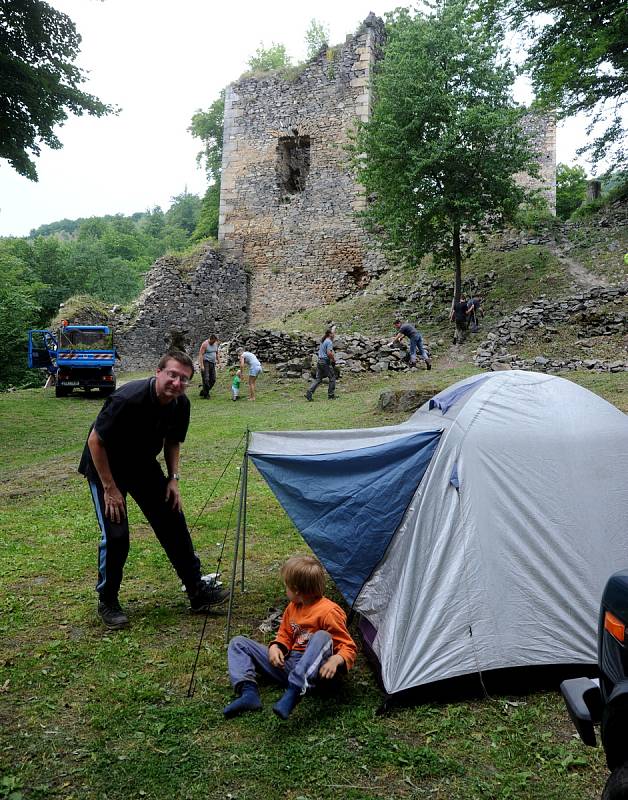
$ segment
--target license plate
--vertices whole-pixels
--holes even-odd
[[[79,381],[60,381],[61,385],[66,386],[79,386]]]

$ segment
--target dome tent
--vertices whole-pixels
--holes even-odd
[[[611,404],[566,379],[521,370],[476,375],[439,393],[401,425],[359,430],[253,433],[247,452],[302,535],[323,563],[348,603],[359,613],[369,648],[378,660],[382,683],[388,695],[456,676],[509,667],[595,662],[596,628],[600,597],[607,577],[628,560],[628,417]]]

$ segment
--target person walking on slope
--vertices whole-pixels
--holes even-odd
[[[216,382],[216,367],[220,368],[219,339],[213,334],[201,344],[198,356],[198,361],[203,385],[200,394],[202,398],[209,399],[211,390]]]
[[[389,345],[391,345],[401,341],[404,336],[408,337],[410,346],[409,363],[411,367],[416,367],[416,353],[418,348],[420,356],[425,362],[427,371],[431,369],[431,361],[427,352],[423,344],[423,339],[421,335],[412,324],[397,319],[394,323],[394,326],[398,332]]]
[[[127,627],[129,620],[119,603],[118,595],[129,550],[129,527],[126,502],[127,493],[131,495],[148,521],[185,588],[193,611],[204,611],[225,601],[230,592],[206,585],[184,516],[178,482],[180,444],[185,440],[190,418],[190,403],[185,393],[194,372],[193,362],[187,354],[175,350],[160,358],[155,377],[128,382],[107,399],[90,430],[78,470],[87,478],[101,534],[99,547],[97,591],[99,598],[98,613],[107,628],[116,629]],[[156,458],[162,450],[167,471],[167,478]]]
[[[335,354],[333,348],[333,342],[335,338],[335,333],[330,327],[325,333],[321,340],[318,352],[318,358],[316,372],[316,377],[309,387],[305,395],[307,401],[312,401],[314,392],[324,379],[328,378],[328,399],[336,399],[335,390],[336,384],[335,361]]]
[[[479,296],[472,296],[467,302],[467,312],[469,316],[470,326],[471,333],[477,333],[479,329],[479,317],[484,317],[484,310],[482,307],[482,297],[478,295]]]
[[[469,317],[472,310],[468,306],[465,295],[461,294],[459,300],[453,302],[449,317],[451,321],[455,321],[456,327],[453,340],[453,344],[460,344],[464,341],[468,329]]]

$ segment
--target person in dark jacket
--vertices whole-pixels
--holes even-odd
[[[450,321],[455,321],[456,327],[453,340],[453,344],[461,344],[465,339],[468,327],[468,319],[471,312],[468,307],[465,295],[461,293],[459,300],[453,302],[450,314]]]

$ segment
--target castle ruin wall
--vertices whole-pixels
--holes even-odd
[[[383,40],[383,22],[371,14],[356,35],[337,48],[323,48],[318,56],[291,76],[279,72],[244,78],[228,87],[225,102],[219,240],[225,257],[251,270],[250,321],[254,323],[300,309],[330,303],[366,285],[373,275],[385,268],[384,259],[367,237],[355,212],[363,208],[364,198],[349,169],[346,145],[356,120],[367,120],[370,113],[370,75]]]
[[[201,343],[213,332],[222,340],[226,340],[242,329],[246,322],[248,289],[247,275],[241,267],[228,262],[208,244],[189,265],[181,256],[165,256],[157,260],[146,276],[146,287],[129,313],[115,313],[110,322],[115,332],[115,342],[121,357],[121,365],[124,370],[154,368],[161,355],[170,349],[179,349],[189,353],[195,361]]]

